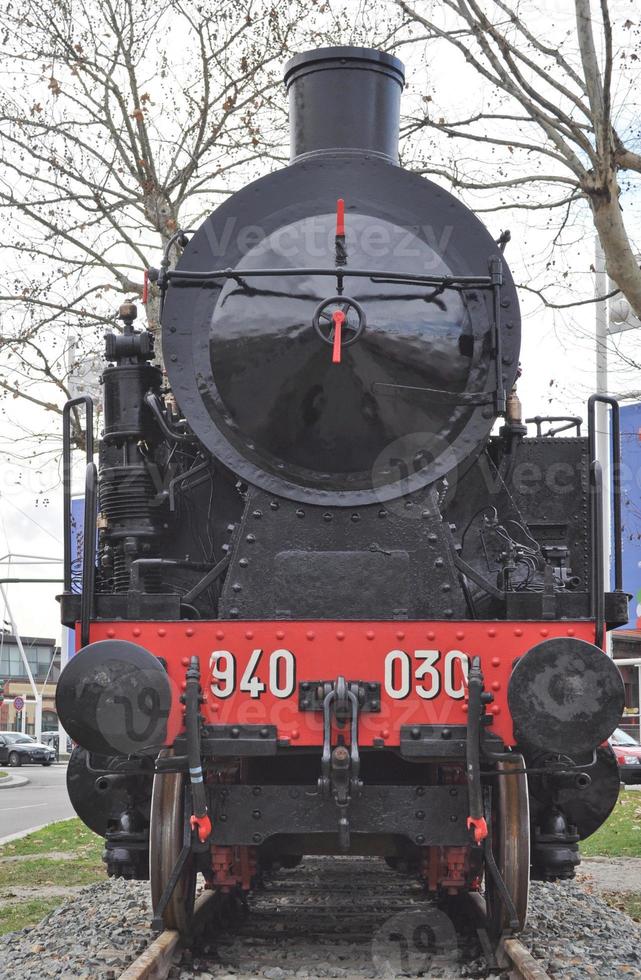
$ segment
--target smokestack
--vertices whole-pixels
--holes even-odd
[[[378,155],[397,165],[400,107],[400,97],[404,84],[404,64],[390,54],[372,49],[346,46],[323,48],[297,54],[286,64],[284,79],[288,91],[291,138],[291,160],[295,161],[311,154],[348,150]]]

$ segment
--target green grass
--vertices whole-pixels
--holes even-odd
[[[105,866],[101,861],[73,860],[56,860],[34,857],[34,859],[20,862],[7,862],[0,865],[0,889],[6,889],[16,885],[32,887],[43,886],[78,886],[88,884],[105,879]]]
[[[84,826],[79,819],[75,818],[50,825],[23,838],[3,845],[0,849],[0,859],[0,889],[9,893],[0,899],[0,935],[35,924],[64,901],[64,896],[42,898],[38,897],[38,890],[48,886],[65,887],[86,885],[106,879],[105,867],[101,857],[104,846],[103,840]],[[16,899],[10,895],[11,888],[34,888],[34,897]],[[50,857],[52,853],[65,854],[65,858]],[[13,861],[13,857],[23,859]]]
[[[9,774],[5,771],[0,771],[0,778],[4,778],[8,777]]]
[[[60,900],[55,898],[43,899],[37,898],[19,902],[10,902],[5,905],[0,905],[0,935],[15,931],[38,923],[49,913],[59,906]]]
[[[641,793],[623,791],[609,819],[590,837],[580,844],[581,855],[588,857],[598,856],[615,857],[641,857]]]
[[[66,820],[52,824],[21,839],[11,842],[0,847],[0,857],[21,856],[33,854],[42,854],[52,851],[59,851],[78,854],[82,858],[95,858],[99,861],[104,846],[103,839],[92,832],[77,818]]]
[[[641,892],[633,893],[608,892],[603,894],[603,899],[612,907],[624,912],[637,922],[641,922]]]

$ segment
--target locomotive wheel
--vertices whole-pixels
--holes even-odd
[[[523,772],[515,775],[498,776],[493,778],[492,794],[493,802],[492,809],[491,846],[495,861],[515,907],[518,921],[517,931],[521,931],[525,925],[527,917],[530,871],[530,828],[527,777]],[[510,917],[500,893],[487,866],[485,872],[485,889],[488,923],[492,938],[497,942],[510,925]],[[512,760],[498,762],[496,768],[500,772],[507,772],[511,769],[524,769],[523,757],[515,754]]]
[[[155,909],[163,893],[183,846],[187,815],[185,811],[187,781],[184,773],[164,773],[154,775],[152,794],[150,825],[150,879],[152,904]],[[174,889],[172,896],[163,914],[163,923],[165,928],[177,930],[181,935],[189,935],[193,918],[197,874],[193,854],[188,858]],[[160,757],[166,757],[172,753],[165,749]]]

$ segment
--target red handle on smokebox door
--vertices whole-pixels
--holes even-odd
[[[342,325],[345,320],[345,313],[337,309],[332,315],[334,330],[332,362],[336,364],[341,363],[342,335]]]
[[[336,236],[345,238],[345,204],[344,199],[337,199],[336,220]]]

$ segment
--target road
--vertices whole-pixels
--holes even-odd
[[[66,785],[66,766],[57,764],[47,768],[35,764],[8,771],[14,774],[29,778],[29,784],[13,788],[0,789],[0,838],[51,822],[70,817],[75,815],[67,794]]]

